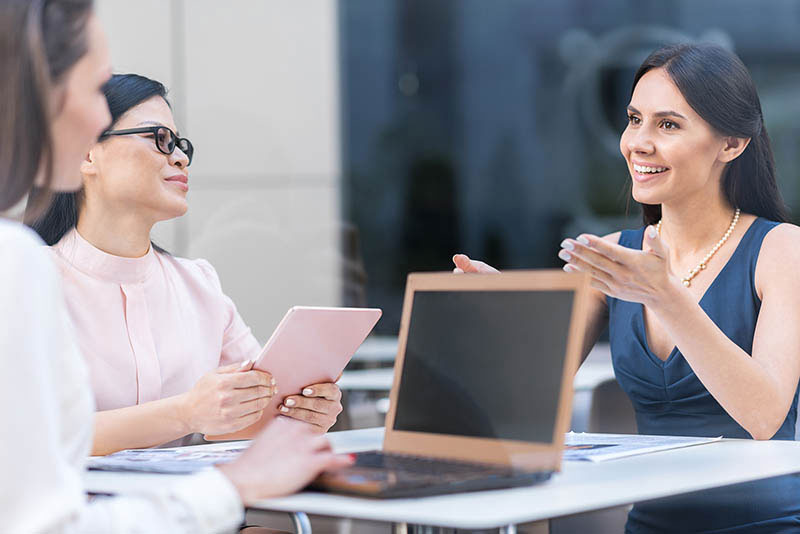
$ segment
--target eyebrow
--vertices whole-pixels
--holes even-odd
[[[685,116],[675,111],[668,110],[666,111],[660,111],[653,114],[656,117],[677,117],[685,120],[689,120]],[[641,115],[642,113],[632,106],[628,105],[627,110]]]
[[[143,121],[139,123],[135,126],[149,125],[160,126],[172,129],[170,127],[162,123],[155,121]],[[181,137],[180,132],[176,131],[175,130],[175,134],[177,137]]]

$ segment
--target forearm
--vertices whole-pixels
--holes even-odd
[[[142,404],[118,409],[95,412],[95,428],[92,455],[108,454],[124,449],[153,447],[180,438],[192,432],[186,420],[183,407],[184,395],[179,395]]]
[[[727,413],[756,439],[768,439],[773,436],[785,419],[789,406],[780,392],[778,381],[757,361],[727,337],[717,326],[688,292],[674,285],[658,303],[653,303],[647,306],[656,316],[701,382]]]

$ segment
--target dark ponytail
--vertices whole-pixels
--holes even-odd
[[[705,44],[682,44],[662,47],[650,54],[638,69],[634,78],[632,91],[643,75],[653,68],[664,68],[689,105],[721,135],[751,139],[746,149],[734,160],[727,165],[723,175],[722,188],[729,203],[745,212],[777,222],[789,222],[788,213],[778,188],[773,154],[768,134],[764,125],[761,106],[755,85],[746,67],[736,55],[717,45]],[[661,205],[646,205],[642,205],[644,225],[655,224],[661,217]]]
[[[155,96],[161,97],[169,104],[166,98],[167,91],[164,85],[157,81],[135,74],[114,74],[106,84],[103,89],[112,118],[111,127],[130,109]],[[52,199],[48,210],[41,217],[26,217],[26,221],[40,236],[49,246],[56,243],[77,224],[82,192],[72,193],[52,193]],[[29,198],[28,205],[36,204],[38,195],[46,194],[41,190],[34,189]],[[153,247],[160,252],[166,252],[154,244]]]

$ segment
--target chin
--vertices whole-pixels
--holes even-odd
[[[654,205],[662,203],[663,196],[654,191],[645,189],[635,183],[632,187],[632,196],[635,201],[641,204],[649,204]]]

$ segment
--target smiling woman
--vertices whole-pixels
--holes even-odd
[[[194,434],[229,434],[255,423],[280,387],[268,373],[250,369],[249,359],[257,356],[261,347],[223,290],[216,271],[207,261],[174,257],[151,244],[150,231],[155,223],[183,215],[188,210],[189,166],[195,149],[189,140],[179,136],[163,84],[136,74],[114,75],[104,88],[113,120],[80,164],[84,187],[80,193],[61,195],[46,215],[32,225],[52,247],[53,256],[63,278],[69,311],[83,352],[89,365],[97,409],[93,453],[105,454],[122,449],[161,445],[181,439],[181,443],[189,442]],[[341,394],[336,384],[306,384],[307,394],[286,396],[280,408],[282,414],[308,423],[316,432],[325,432],[334,424],[341,409]]]
[[[644,434],[794,440],[800,363],[800,329],[785,326],[800,324],[800,287],[795,276],[800,267],[800,227],[786,223],[785,209],[777,188],[772,154],[754,84],[742,62],[730,52],[712,45],[681,45],[658,49],[646,59],[635,76],[628,111],[628,124],[620,139],[620,149],[629,167],[632,197],[642,204],[645,227],[600,237],[587,234],[563,241],[559,257],[567,262],[564,270],[589,272],[595,289],[585,354],[607,325],[615,375],[635,407],[638,431]],[[800,528],[800,479],[783,477],[634,505],[628,517],[627,533],[693,532],[724,533],[745,532],[772,533],[796,531]],[[458,254],[454,259],[458,271],[490,273],[491,267]]]

